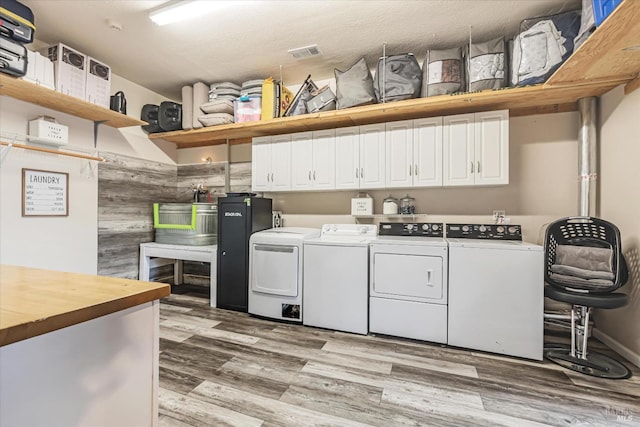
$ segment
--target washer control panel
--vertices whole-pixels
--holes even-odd
[[[443,223],[396,223],[380,222],[378,235],[397,236],[410,236],[433,237],[443,237],[444,225]]]
[[[499,240],[509,240],[522,241],[521,225],[501,224],[446,224],[446,234],[447,238],[461,238],[476,239]]]

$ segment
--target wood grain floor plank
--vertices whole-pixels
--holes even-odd
[[[260,340],[252,347],[275,353],[293,355],[311,360],[322,361],[342,366],[353,367],[383,374],[387,374],[391,372],[392,364],[389,362],[374,360],[367,358],[328,352],[320,350],[303,348],[299,347],[294,344],[289,344],[278,342],[274,342],[267,340]]]
[[[329,352],[355,356],[378,361],[417,367],[422,369],[443,372],[455,375],[466,376],[474,378],[478,378],[478,374],[475,367],[467,364],[454,363],[440,360],[403,354],[393,351],[379,351],[373,352],[366,349],[356,349],[352,346],[334,341],[328,341],[322,350]]]
[[[161,311],[164,313],[170,312],[187,313],[193,310],[193,308],[179,306],[161,302],[160,305]]]
[[[158,427],[192,427],[192,425],[176,419],[164,414],[159,414],[158,425]]]
[[[159,371],[159,384],[162,388],[185,394],[193,390],[196,386],[200,384],[203,380],[198,377],[179,372],[168,368],[164,366],[160,366]]]
[[[382,401],[394,405],[411,408],[424,414],[445,416],[458,421],[459,425],[485,425],[509,427],[543,427],[548,425],[501,414],[489,413],[483,410],[462,405],[457,405],[447,404],[437,400],[432,400],[426,396],[399,392],[395,390],[385,389],[382,396]]]
[[[365,427],[367,424],[330,415],[300,407],[281,401],[243,393],[234,388],[206,381],[193,390],[189,395],[223,407],[233,407],[252,417],[275,423],[283,427],[316,426],[326,426]]]
[[[296,331],[292,332],[275,328],[275,329],[259,327],[250,327],[234,322],[223,322],[215,328],[219,329],[244,334],[266,339],[273,341],[287,343],[295,342],[296,346],[306,347],[316,349],[320,349],[325,345],[327,341],[320,338],[306,337],[302,331]],[[304,328],[303,326],[299,326],[300,328]]]
[[[160,325],[166,327],[200,336],[238,343],[245,344],[256,344],[260,339],[252,336],[230,332],[218,329],[198,326],[178,321],[173,320],[173,318],[169,318],[160,322]]]
[[[168,314],[164,314],[160,316],[161,323],[165,321],[169,320],[176,323],[181,323],[186,325],[190,325],[205,328],[212,328],[220,324],[220,321],[208,319],[181,313],[172,313]]]
[[[161,388],[159,391],[159,400],[160,414],[168,416],[191,425],[208,426],[222,426],[257,427],[261,426],[263,421],[254,417],[248,416],[242,413],[195,398],[190,395],[185,395]]]
[[[193,334],[166,327],[167,326],[160,325],[159,332],[160,338],[169,340],[177,342],[182,342],[189,338],[193,336]]]

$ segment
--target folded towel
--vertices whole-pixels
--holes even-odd
[[[568,287],[585,290],[594,291],[603,291],[608,289],[613,286],[613,281],[601,279],[584,279],[573,276],[562,275],[562,274],[551,273],[550,277],[554,282]]]
[[[570,266],[558,264],[553,264],[550,269],[552,272],[557,273],[563,275],[572,276],[584,279],[599,279],[612,280],[616,277],[612,272],[588,270]]]
[[[558,245],[556,249],[556,254],[555,263],[562,265],[574,267],[581,269],[593,271],[598,271],[613,272],[612,265],[612,258],[613,252],[611,248],[604,248],[584,246],[562,245]]]

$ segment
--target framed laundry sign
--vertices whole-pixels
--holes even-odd
[[[67,173],[39,170],[22,168],[22,216],[68,216],[69,181]]]

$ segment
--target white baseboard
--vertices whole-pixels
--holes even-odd
[[[593,336],[609,347],[627,360],[635,365],[635,366],[640,367],[640,355],[634,352],[613,338],[596,328],[593,328]]]

